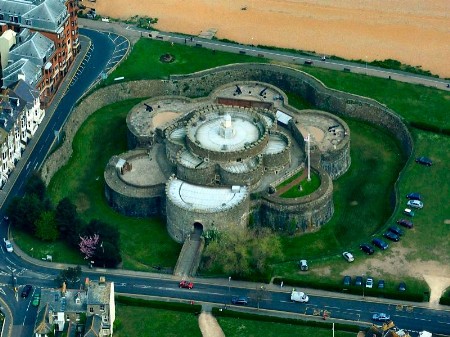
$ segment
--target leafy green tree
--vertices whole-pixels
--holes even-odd
[[[60,234],[60,237],[64,239],[70,246],[78,248],[79,238],[81,230],[84,226],[82,220],[79,218],[76,207],[71,201],[70,199],[66,197],[59,202],[56,208],[55,217],[56,225]]]
[[[58,276],[54,280],[58,287],[59,287],[63,286],[62,285],[64,281],[68,287],[72,287],[77,284],[80,280],[81,274],[81,268],[82,267],[79,266],[75,267],[68,267],[67,269],[61,270]]]
[[[34,173],[29,179],[25,187],[25,194],[31,194],[35,195],[40,199],[38,200],[45,201],[47,198],[47,191],[45,183],[43,181],[40,176],[36,173]]]
[[[39,219],[41,214],[46,210],[43,204],[36,195],[32,194],[27,194],[24,198],[20,199],[16,198],[12,201],[8,208],[7,213],[10,219],[11,225],[18,228],[33,234],[35,233],[35,222]]]
[[[278,259],[282,257],[281,243],[278,237],[272,233],[268,228],[250,230],[245,228],[236,227],[228,231],[221,233],[217,240],[211,242],[206,248],[204,254],[204,265],[206,268],[221,269],[224,273],[243,278],[253,276],[265,276],[270,270],[269,262],[273,259]]]
[[[122,259],[118,249],[110,243],[104,240],[97,248],[92,259],[95,263],[95,265],[104,267],[113,268],[117,267],[118,264],[122,262]]]
[[[40,239],[44,241],[50,241],[52,242],[57,240],[59,236],[55,220],[55,215],[53,211],[46,211],[41,214],[39,218],[35,224],[36,229],[35,236]]]
[[[108,242],[114,246],[119,250],[120,240],[120,234],[117,227],[113,226],[109,224],[96,219],[92,219],[87,226],[85,226],[81,232],[81,236],[92,236],[97,233],[100,237],[100,241]]]

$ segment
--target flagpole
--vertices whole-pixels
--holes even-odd
[[[310,164],[311,166],[310,153],[310,144],[311,138],[310,140],[310,135],[308,132],[308,139],[307,137],[308,147],[307,151],[308,153],[308,176],[307,181],[311,181],[310,170],[311,172]]]

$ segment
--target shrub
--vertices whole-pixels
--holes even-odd
[[[128,297],[120,295],[116,297],[116,302],[124,305],[144,307],[157,308],[185,312],[189,312],[196,313],[201,312],[202,305],[181,303],[165,302],[161,301],[145,300],[144,299]]]

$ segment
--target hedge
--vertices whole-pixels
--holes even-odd
[[[214,307],[212,308],[212,314],[217,317],[227,317],[243,319],[248,320],[269,322],[286,324],[307,326],[331,329],[333,323],[329,322],[313,320],[305,320],[272,316],[243,312],[234,311],[229,309],[224,310]],[[359,326],[355,325],[340,323],[334,323],[335,330],[350,332],[358,332],[362,329]]]
[[[145,307],[170,310],[176,311],[197,313],[201,312],[202,307],[201,305],[181,303],[167,302],[162,301],[146,300],[138,298],[135,298],[118,295],[116,298],[116,303],[132,306]]]
[[[363,287],[351,286],[344,290],[342,285],[337,283],[331,283],[306,280],[302,280],[277,277],[273,279],[273,284],[280,284],[282,280],[285,285],[296,287],[302,287],[337,292],[344,292],[349,294],[362,295]],[[406,292],[390,291],[386,289],[370,288],[364,288],[364,295],[375,297],[381,297],[416,302],[422,302],[430,300],[427,295],[429,293],[429,289],[423,289],[424,291],[420,293],[410,293]]]
[[[443,295],[442,296],[439,301],[439,304],[446,305],[450,305],[450,288],[447,288]]]

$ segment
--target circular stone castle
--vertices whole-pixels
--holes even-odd
[[[129,113],[127,117],[129,151],[111,158],[104,172],[106,198],[113,208],[126,215],[141,217],[158,215],[165,218],[169,234],[175,241],[182,242],[196,229],[207,231],[222,231],[233,226],[246,226],[250,220],[259,226],[268,226],[277,230],[291,230],[311,231],[318,228],[332,217],[334,211],[332,197],[333,186],[332,181],[347,171],[350,165],[350,129],[341,119],[324,111],[312,110],[298,110],[288,105],[287,97],[281,90],[266,83],[240,82],[218,87],[209,97],[198,99],[176,96],[164,96],[150,99],[135,106]],[[306,196],[290,198],[283,197],[282,191],[290,184],[295,188],[301,180],[306,179],[308,169],[320,179],[320,187]]]

